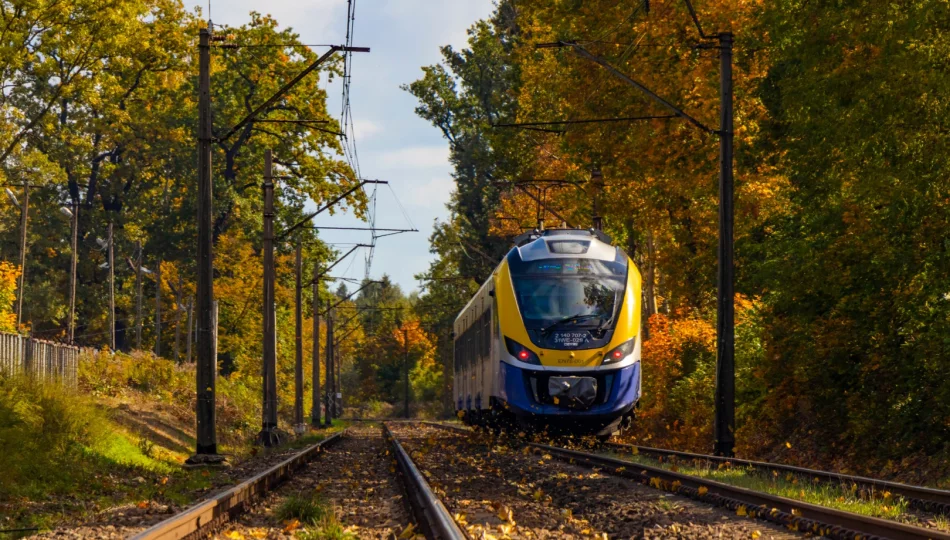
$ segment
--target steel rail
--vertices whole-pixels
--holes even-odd
[[[950,535],[937,530],[921,528],[897,522],[824,507],[667,470],[610,457],[536,443],[527,443],[538,452],[547,453],[560,460],[589,467],[599,467],[606,473],[627,478],[710,504],[728,508],[755,518],[767,520],[787,527],[795,531],[842,540],[885,538],[896,540],[950,540]]]
[[[824,482],[839,482],[857,486],[862,489],[872,491],[876,490],[885,491],[904,497],[913,508],[924,511],[937,513],[950,514],[950,491],[859,476],[816,470],[783,464],[730,458],[633,445],[614,443],[605,443],[603,447],[625,452],[649,456],[674,457],[678,459],[694,461],[704,461],[746,467],[768,471],[779,471],[818,479]]]
[[[284,461],[249,479],[221,493],[212,496],[159,523],[132,537],[132,540],[175,540],[185,538],[194,538],[228,521],[245,510],[249,502],[274,489],[290,478],[293,473],[308,463],[317,455],[341,440],[345,434],[345,430],[307,448]]]
[[[452,431],[461,434],[471,434],[476,432],[468,427],[431,421],[414,421],[420,424],[438,428],[445,430]]]
[[[464,531],[460,528],[448,510],[435,494],[423,475],[416,466],[390,429],[387,423],[383,423],[383,434],[391,442],[399,471],[403,479],[412,509],[417,522],[422,529],[427,539],[454,540],[464,540],[468,538]]]
[[[920,539],[950,540],[950,534],[935,530],[912,526],[894,521],[847,512],[751,490],[664,469],[610,457],[536,443],[526,443],[538,452],[545,452],[563,461],[590,467],[598,467],[607,473],[627,478],[704,502],[738,511],[742,506],[748,516],[760,518],[786,526],[796,531],[834,538],[870,540],[876,538],[922,540]],[[777,467],[798,474],[825,474],[827,478],[836,476],[842,479],[863,480],[878,486],[884,486],[893,493],[892,486],[913,490],[920,496],[921,490],[929,495],[940,494],[941,490],[925,488],[806,469],[791,466],[725,458],[645,447],[636,447],[642,454],[651,452],[687,458],[708,459],[716,461],[767,467]],[[474,432],[463,427],[425,421],[422,424],[462,434]],[[608,444],[601,446],[630,448],[634,445]]]

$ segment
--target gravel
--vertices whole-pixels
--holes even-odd
[[[394,432],[445,504],[473,537],[550,538],[719,538],[798,538],[802,537],[769,523],[740,517],[731,512],[647,487],[632,481],[556,461],[484,435],[467,435],[416,424],[391,426]]]
[[[409,521],[396,475],[390,471],[391,459],[386,456],[388,445],[383,441],[379,427],[357,426],[349,429],[346,437],[323,453],[306,468],[235,521],[224,526],[212,537],[234,539],[273,538],[290,537],[306,529],[305,524],[290,528],[273,514],[287,496],[308,492],[320,493],[333,508],[343,526],[359,538],[374,538],[389,537],[404,530]],[[111,539],[128,538],[165,519],[185,508],[150,502],[110,508],[82,524],[60,526],[54,530],[29,537],[39,539]],[[216,477],[213,488],[195,493],[195,502],[211,493],[220,492],[285,460],[303,449],[284,447],[255,457],[224,471]]]
[[[404,501],[403,491],[394,470],[388,444],[384,440],[379,426],[359,425],[348,429],[347,436],[290,481],[250,510],[222,528],[216,537],[226,539],[242,536],[246,538],[288,538],[308,528],[304,523],[295,528],[292,523],[279,521],[276,513],[285,500],[294,495],[303,496],[318,494],[333,510],[342,527],[355,537],[363,539],[394,538],[406,529],[411,520]]]

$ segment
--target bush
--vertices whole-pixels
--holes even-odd
[[[88,455],[90,447],[103,438],[108,420],[103,412],[95,407],[89,400],[59,385],[35,381],[23,376],[0,378],[0,468],[3,472],[4,482],[0,482],[0,501],[17,496],[35,496],[68,491],[67,487],[82,480],[85,468],[81,465]]]

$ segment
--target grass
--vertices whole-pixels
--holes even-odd
[[[67,519],[84,519],[113,506],[152,500],[185,505],[197,493],[212,486],[215,472],[184,470],[179,466],[185,456],[135,433],[115,421],[113,410],[98,403],[87,394],[25,377],[0,377],[0,468],[3,472],[0,482],[0,529],[36,527],[46,530]]]
[[[356,538],[353,534],[347,531],[337,519],[331,506],[322,498],[314,494],[297,494],[289,497],[277,508],[276,517],[283,522],[298,521],[307,528],[296,533],[296,538],[306,540],[352,540]]]
[[[79,369],[79,390],[18,376],[0,379],[0,529],[34,527],[50,530],[59,524],[84,520],[112,507],[151,501],[161,504],[188,505],[225,479],[223,471],[183,469],[181,465],[194,448],[193,428],[194,368],[138,351],[131,354],[102,355],[81,358]],[[235,373],[217,380],[218,448],[233,464],[260,454],[252,442],[259,429],[260,407],[259,378]],[[311,432],[281,447],[278,451],[293,450],[316,443],[346,426],[337,420],[330,429]]]
[[[279,520],[284,521],[290,521],[295,519],[306,525],[315,525],[334,515],[333,510],[322,498],[314,495],[307,495],[297,494],[289,497],[283,502],[277,510],[276,514]]]
[[[685,474],[817,505],[885,519],[901,520],[907,512],[908,502],[901,497],[892,495],[888,492],[865,493],[852,484],[838,484],[818,481],[797,475],[762,471],[749,467],[730,466],[722,467],[710,462],[694,463],[660,461],[643,455],[624,453],[613,453],[615,457],[643,465],[658,467]]]

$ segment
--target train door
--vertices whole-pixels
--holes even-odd
[[[488,343],[488,355],[491,360],[489,368],[491,375],[491,379],[489,393],[490,396],[499,396],[499,381],[501,366],[501,350],[499,347],[498,314],[497,303],[493,294],[490,309],[491,314],[488,319],[488,323],[491,330]]]
[[[458,333],[452,334],[452,398],[455,405],[455,409],[458,410],[462,408],[462,367],[461,356],[459,353],[459,338]]]
[[[490,409],[491,384],[493,371],[490,352],[491,330],[491,311],[490,304],[485,310],[480,318],[481,336],[480,346],[482,357],[482,382],[481,386],[482,404],[483,409]]]
[[[472,379],[474,374],[473,371],[473,357],[471,349],[471,328],[470,326],[466,329],[465,336],[465,341],[464,345],[465,349],[465,362],[466,366],[465,373],[465,388],[466,392],[465,403],[466,409],[471,410],[473,405],[473,397],[472,392],[473,384]]]
[[[482,379],[482,359],[478,345],[481,340],[482,334],[482,330],[478,324],[480,320],[473,315],[472,318],[472,357],[473,361],[472,370],[472,408],[476,409],[481,409],[481,401],[482,397],[480,392]]]

